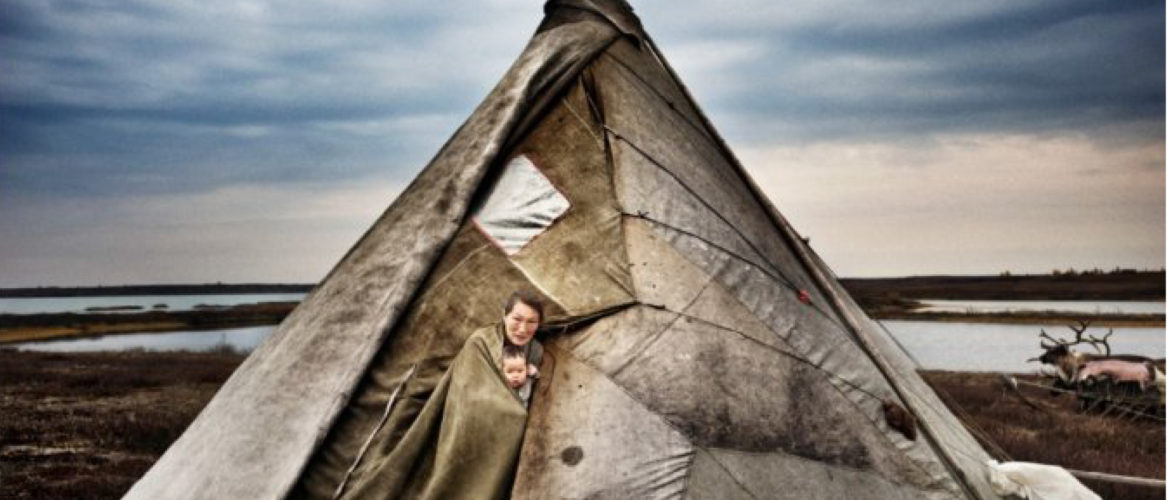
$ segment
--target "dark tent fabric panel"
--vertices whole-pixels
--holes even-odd
[[[835,466],[790,455],[770,453],[756,453],[718,449],[700,449],[696,452],[691,483],[713,481],[724,485],[733,484],[738,488],[728,490],[755,499],[772,498],[781,499],[836,498],[873,498],[887,500],[950,499],[957,498],[962,494],[958,490],[920,489],[911,485],[888,480],[877,475],[847,467]],[[723,498],[720,496],[696,496],[691,498]]]
[[[899,455],[899,433],[886,434],[868,419],[828,381],[832,375],[777,350],[765,348],[749,336],[668,311],[643,306],[628,309],[592,324],[583,332],[557,339],[560,346],[568,345],[575,357],[606,373],[635,397],[685,430],[698,445],[746,449],[789,449],[793,453],[811,454],[818,459],[849,461],[854,465],[869,464],[893,477],[906,476],[923,485],[938,480]],[[871,455],[849,455],[863,448]],[[869,408],[880,413],[880,405]]]
[[[330,496],[354,462],[363,443],[374,434],[373,447],[391,447],[411,425],[468,336],[479,327],[499,321],[502,316],[501,302],[513,289],[528,286],[527,278],[508,261],[506,257],[479,232],[469,224],[462,228],[451,249],[464,251],[464,255],[446,254],[438,267],[446,272],[432,275],[407,316],[396,329],[386,348],[379,352],[337,423],[305,472],[298,495],[317,498]],[[380,419],[392,394],[397,391],[401,392],[386,422],[379,428]],[[552,304],[548,314],[563,316],[563,312]]]
[[[705,286],[704,296],[723,291],[745,310],[779,339],[773,345],[829,375],[831,383],[852,402],[873,425],[885,426],[881,405],[883,400],[897,400],[897,396],[886,384],[880,373],[846,334],[842,328],[807,305],[799,302],[788,290],[781,288],[761,273],[700,241],[668,230],[660,230],[651,223],[630,217],[627,221],[627,245],[639,298],[648,303],[662,303],[668,310],[699,311],[702,301],[695,283],[714,282]],[[884,433],[888,439],[936,481],[945,481],[948,474],[927,443],[906,441],[897,431],[886,429]],[[760,334],[758,328],[743,330]],[[732,299],[725,297],[720,300],[725,303]]]
[[[529,430],[526,434],[512,494],[514,498],[624,498],[657,499],[677,498],[685,494],[687,473],[694,449],[687,439],[665,419],[645,407],[600,372],[581,362],[571,353],[561,348],[562,337],[547,343],[546,355],[556,360],[552,374],[544,374],[543,386],[534,398],[529,414]]]

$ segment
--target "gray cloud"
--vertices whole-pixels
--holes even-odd
[[[208,208],[220,199],[206,194],[262,185],[298,198],[333,187],[338,194],[364,179],[406,184],[486,94],[524,46],[543,14],[536,2],[503,0],[463,3],[456,8],[439,2],[299,2],[294,5],[219,1],[183,3],[118,0],[57,1],[5,0],[0,26],[0,206],[4,229],[25,239],[20,246],[0,247],[0,268],[18,266],[62,238],[48,235],[54,222],[71,216],[53,200],[82,200],[90,211],[126,206],[121,199],[191,199]],[[967,134],[1057,135],[1083,138],[1101,148],[1148,147],[1164,140],[1165,6],[1155,1],[1038,0],[1026,2],[976,2],[815,0],[680,3],[648,0],[634,3],[647,28],[722,134],[738,149],[764,149],[825,143],[912,144],[928,148],[949,136]],[[86,240],[85,222],[70,226],[71,244]],[[1068,164],[1069,172],[1088,177],[1082,165]],[[1151,170],[1165,169],[1162,162],[1146,158]],[[112,249],[123,239],[103,236]],[[37,269],[54,268],[46,256]],[[266,191],[270,205],[280,196]],[[300,205],[281,202],[287,211]]]
[[[1164,115],[1164,4],[1144,2],[1046,2],[979,4],[985,11],[940,11],[937,3],[900,2],[856,9],[838,9],[833,17],[821,14],[774,25],[754,19],[716,28],[696,19],[692,24],[675,26],[668,34],[672,43],[684,46],[696,30],[709,37],[755,48],[755,58],[715,69],[721,74],[710,75],[711,68],[690,69],[691,61],[671,56],[669,42],[660,43],[711,114],[736,127],[725,133],[750,141],[775,140],[801,141],[866,137],[893,137],[933,132],[979,132],[995,130],[1028,133],[1097,128]],[[1164,135],[1164,127],[1155,127],[1146,134],[1150,138]],[[890,12],[863,11],[890,7]]]

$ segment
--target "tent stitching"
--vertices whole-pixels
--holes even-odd
[[[861,387],[855,385],[851,382],[836,375],[811,360],[808,359],[795,352],[790,352],[759,340],[743,332],[723,326],[705,319],[679,312],[671,311],[676,313],[683,317],[691,319],[724,331],[734,333],[742,337],[767,349],[777,352],[814,368],[831,378],[837,379],[864,394],[869,396],[880,402],[883,398]],[[791,345],[777,333],[761,321],[760,323],[771,332],[777,335],[778,340],[791,347]]]
[[[759,498],[741,482],[739,478],[732,473],[729,468],[708,451],[710,449],[717,449],[719,448],[705,447],[700,449],[724,472],[727,477],[728,477],[743,491],[755,500],[759,500]]]
[[[713,207],[691,187],[681,179],[678,175],[631,140],[606,124],[600,124],[604,129],[616,138],[629,145],[641,156],[646,159],[673,178],[680,186],[710,211],[714,215],[725,223],[733,231],[767,264],[773,265],[767,257],[737,226],[733,224],[719,211]],[[776,272],[789,282],[789,286],[795,290],[799,288],[777,268]]]
[[[779,284],[786,287],[795,292],[800,291],[782,278],[771,274],[768,270],[728,249],[701,236],[681,228],[676,227],[665,222],[650,217],[646,214],[640,213],[634,214],[623,211],[623,215],[648,221],[666,229],[694,238],[720,251],[730,257],[758,270],[763,274]],[[814,304],[808,305],[830,322],[838,327],[848,336],[848,332],[843,325],[838,322],[836,318],[819,308]]]
[[[649,407],[642,401],[636,397],[623,386],[615,381],[602,370],[585,360],[575,355],[571,350],[558,347],[550,342],[545,348],[552,348],[559,351],[563,351],[564,355],[571,357],[577,362],[586,367],[596,372],[611,383],[615,388],[657,420],[675,432],[694,447],[693,443],[687,438],[687,434],[680,429],[667,419]]]
[[[628,144],[636,150],[639,154],[664,171],[714,215],[723,221],[731,229],[761,258],[763,262],[771,266],[772,262],[734,225],[708,203],[678,176],[663,164],[630,140],[616,131],[603,120],[597,124],[606,132],[613,135],[618,139]],[[591,106],[600,117],[599,106],[593,101],[594,97],[591,92],[586,92],[585,96]],[[671,109],[679,113],[674,104],[656,91],[653,93],[669,105]],[[684,115],[682,119],[693,127],[695,126]],[[600,54],[618,60],[613,56],[608,54],[608,50]],[[788,280],[778,268],[774,271]],[[789,286],[795,290],[799,288],[789,282]],[[703,134],[706,139],[711,140],[709,136]],[[644,81],[643,84],[649,86]]]
[[[655,95],[668,104],[666,106],[680,116],[680,118],[698,132],[718,150],[717,146],[713,141],[708,131],[696,124],[678,108],[679,104],[674,102],[660,92],[658,88],[644,79],[635,71],[619,58],[611,54],[607,50],[600,55],[606,57],[612,60],[622,68],[638,82],[647,88]]]
[[[608,375],[611,378],[615,377],[627,368],[633,361],[668,331],[671,330],[678,321],[683,315],[672,310],[677,316],[669,322],[663,329],[656,333],[645,342],[638,351],[629,356],[623,364],[613,371],[613,373]],[[686,307],[688,308],[694,304],[706,289],[714,280],[710,278],[688,303]],[[670,310],[664,307],[663,310]]]
[[[562,102],[564,106],[570,113],[582,126],[585,130],[596,142],[600,150],[604,152],[605,150],[605,146],[602,139],[598,136],[594,134],[593,130],[589,127],[588,123],[575,111],[573,107],[568,101],[567,96],[562,98]]]
[[[679,184],[717,217],[723,221],[734,232],[767,264],[773,265],[757,246],[719,212],[712,207],[678,176],[659,161],[630,140],[606,124],[602,124],[603,128],[617,139],[630,145],[635,151],[675,179]],[[802,290],[785,274],[777,268],[776,272],[787,287],[794,291]],[[822,313],[828,315],[827,311]]]
[[[480,245],[479,248],[470,251],[446,273],[434,282],[420,298],[420,300],[426,297],[432,290],[436,290],[448,279],[474,256],[493,245],[486,243]]]

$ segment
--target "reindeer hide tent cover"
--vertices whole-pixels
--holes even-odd
[[[995,498],[982,465],[990,459],[916,373],[914,365],[882,328],[864,315],[827,268],[756,188],[622,0],[553,0],[530,43],[501,81],[430,163],[321,283],[241,366],[175,444],[129,492],[129,499],[331,497],[374,433],[391,442],[412,422],[471,331],[500,319],[500,300],[515,288],[537,289],[548,301],[546,355],[555,361],[534,395],[511,495],[518,498],[776,498]],[[889,426],[882,410],[891,403],[905,408],[917,418],[917,440]]]

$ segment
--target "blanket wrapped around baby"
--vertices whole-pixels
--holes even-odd
[[[468,339],[406,433],[390,447],[375,447],[370,449],[342,494],[342,498],[495,499],[509,496],[526,424],[527,412],[522,400],[507,384],[499,368],[504,334],[502,324],[477,330]],[[530,351],[539,357],[540,346],[533,341]]]

